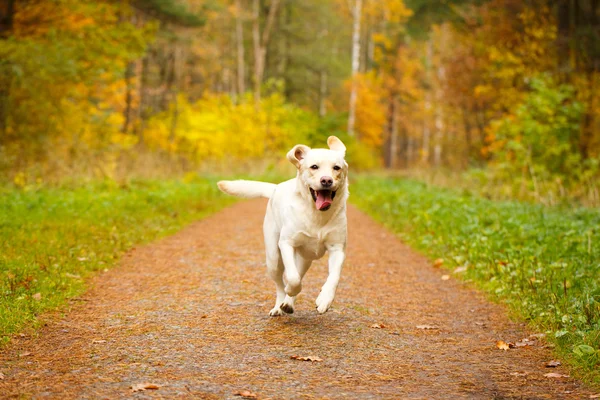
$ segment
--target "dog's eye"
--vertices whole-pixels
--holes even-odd
[[[338,171],[342,168],[340,167],[336,165],[337,166],[335,166],[332,168],[336,171]]]
[[[310,168],[314,170],[318,169],[319,167],[316,165],[312,165]]]

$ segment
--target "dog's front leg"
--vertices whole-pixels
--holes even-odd
[[[329,254],[329,259],[328,263],[329,267],[329,274],[327,279],[321,290],[319,295],[316,300],[317,311],[322,314],[326,312],[333,302],[341,274],[343,264],[345,257],[344,245],[340,244],[336,244],[327,246]]]
[[[285,277],[286,284],[285,289],[286,294],[292,297],[297,295],[302,290],[301,282],[301,278],[295,264],[295,249],[287,242],[282,239],[279,243],[279,247],[284,265]]]

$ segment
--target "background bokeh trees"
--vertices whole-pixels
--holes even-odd
[[[336,134],[348,141],[350,160],[356,168],[386,168],[405,171],[432,171],[451,178],[450,185],[473,184],[492,196],[521,198],[550,203],[571,199],[599,205],[600,109],[598,94],[600,67],[600,2],[596,0],[361,0],[180,0],[6,0],[0,3],[0,177],[14,184],[61,181],[67,177],[120,178],[133,174],[176,173],[210,165],[245,166],[257,159],[277,160],[294,142],[321,143],[328,134]],[[351,91],[356,93],[352,130],[347,129]],[[352,75],[352,48],[358,49],[358,67]],[[358,22],[358,42],[352,38]]]

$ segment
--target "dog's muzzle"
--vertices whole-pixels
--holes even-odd
[[[316,190],[309,188],[312,197],[317,209],[320,211],[327,211],[331,206],[337,192],[332,190],[327,189],[323,190]]]

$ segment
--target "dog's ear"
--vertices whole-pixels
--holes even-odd
[[[310,149],[309,147],[305,145],[300,144],[295,146],[287,153],[287,156],[288,160],[298,168],[300,168],[301,160],[305,158],[307,153],[311,150]]]
[[[328,146],[331,150],[343,152],[345,154],[346,150],[345,146],[341,140],[335,136],[330,136],[327,141]]]

